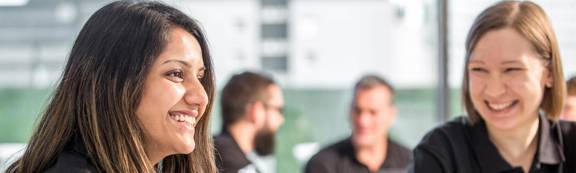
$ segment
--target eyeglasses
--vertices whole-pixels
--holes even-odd
[[[276,106],[268,103],[264,103],[265,110],[266,109],[272,109],[277,111],[282,114],[284,114],[284,110],[285,111],[283,106]]]

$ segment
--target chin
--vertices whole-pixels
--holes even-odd
[[[516,123],[513,122],[516,120],[510,119],[490,119],[484,118],[485,121],[487,125],[497,129],[500,130],[510,130],[515,128],[516,124]]]
[[[372,144],[374,139],[369,136],[354,136],[352,139],[352,143],[357,146],[368,146]]]
[[[190,143],[192,144],[184,144],[181,146],[179,146],[176,153],[179,154],[188,154],[192,153],[195,149],[195,142]]]

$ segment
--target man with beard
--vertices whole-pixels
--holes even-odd
[[[222,132],[214,139],[216,150],[216,159],[217,165],[222,173],[244,173],[253,172],[264,173],[275,172],[275,163],[272,155],[274,151],[274,137],[276,132],[284,120],[282,112],[284,104],[281,88],[272,79],[261,74],[250,72],[233,75],[224,87],[221,93]]]
[[[404,172],[411,159],[411,152],[406,148],[388,138],[388,130],[395,120],[397,110],[394,104],[394,88],[386,81],[380,77],[372,75],[368,75],[360,79],[356,84],[354,88],[354,98],[351,105],[350,116],[351,123],[353,128],[351,137],[342,140],[323,149],[310,159],[305,169],[305,173],[389,173]]]

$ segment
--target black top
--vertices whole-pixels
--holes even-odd
[[[85,147],[79,137],[75,137],[69,143],[59,155],[58,153],[57,159],[54,165],[45,171],[47,173],[94,173],[98,172],[96,168],[91,164],[87,156]]]
[[[354,148],[350,138],[347,138],[323,149],[311,158],[306,166],[305,171],[307,173],[370,173],[368,167],[359,162],[356,157]],[[411,159],[411,154],[410,150],[389,139],[388,144],[386,158],[383,164],[382,164],[378,173],[397,173],[404,172]]]
[[[460,117],[445,124],[428,133],[417,146],[414,151],[414,157],[415,161],[413,169],[409,172],[422,173],[523,173],[522,167],[517,166],[513,166],[503,159],[495,146],[490,140],[487,131],[485,123],[481,121],[473,125],[464,117]],[[575,173],[574,164],[576,164],[574,158],[576,154],[574,150],[576,147],[575,140],[576,136],[576,123],[550,121],[541,114],[538,132],[538,145],[534,160],[530,169],[529,173]]]
[[[214,142],[216,150],[216,164],[218,168],[220,173],[237,173],[241,169],[251,164],[251,163],[246,157],[239,146],[229,133],[224,132],[219,135],[214,137]]]

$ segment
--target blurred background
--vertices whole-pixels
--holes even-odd
[[[277,154],[279,173],[301,172],[308,158],[320,148],[350,135],[350,125],[348,115],[353,85],[360,76],[369,73],[378,74],[388,79],[397,89],[398,120],[391,131],[391,137],[412,148],[427,131],[446,120],[463,113],[459,90],[462,76],[465,38],[469,28],[477,14],[496,0],[253,0],[169,0],[165,3],[175,6],[199,21],[206,31],[215,64],[217,83],[220,89],[232,74],[246,70],[263,71],[272,74],[285,90],[286,107],[285,122],[279,132]],[[73,42],[83,24],[94,11],[107,4],[110,0],[0,0],[0,168],[16,152],[24,147],[60,76]],[[536,2],[544,8],[551,19],[559,41],[566,76],[576,75],[576,0],[541,0]],[[220,133],[220,113],[216,104],[212,127],[214,133]]]

